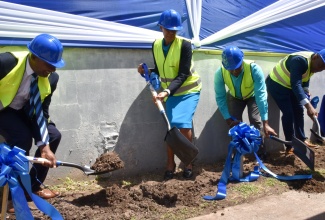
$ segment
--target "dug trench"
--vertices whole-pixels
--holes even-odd
[[[267,195],[278,194],[291,190],[304,191],[311,194],[325,192],[324,170],[325,160],[325,146],[319,146],[315,151],[315,171],[311,171],[300,159],[294,156],[286,156],[283,151],[271,152],[264,161],[264,165],[275,174],[288,176],[298,174],[312,174],[312,178],[305,180],[284,181],[261,175],[255,182],[228,182],[227,187],[227,195],[225,199],[216,201],[207,201],[202,198],[206,195],[215,195],[217,186],[222,173],[225,160],[211,165],[203,164],[194,164],[194,175],[192,179],[186,181],[182,176],[182,168],[178,166],[174,179],[163,181],[163,173],[150,173],[138,176],[134,176],[124,179],[113,178],[107,179],[100,179],[83,182],[71,182],[53,187],[61,192],[61,196],[48,200],[62,215],[65,220],[110,220],[171,219],[185,219],[215,212],[224,208],[244,203],[249,203]],[[248,174],[256,165],[256,158],[252,155],[244,155],[244,175]],[[31,210],[35,219],[51,219],[38,210]],[[101,167],[106,165],[106,160],[101,160],[96,166]],[[15,219],[15,215],[10,215],[8,219]],[[108,160],[112,161],[109,155]],[[92,167],[96,170],[100,168]]]

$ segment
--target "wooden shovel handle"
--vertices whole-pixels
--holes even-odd
[[[50,164],[50,161],[44,158],[37,158],[29,156],[26,156],[29,161],[33,163],[37,163],[44,164],[45,162],[49,162]]]
[[[5,220],[7,216],[6,217],[7,213],[8,203],[9,187],[7,182],[6,184],[3,188],[2,206],[1,211],[1,220]]]

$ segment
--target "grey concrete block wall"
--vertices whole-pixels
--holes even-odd
[[[151,50],[129,49],[69,48],[65,48],[63,56],[66,62],[66,67],[57,70],[60,76],[58,87],[52,99],[52,104],[50,110],[51,119],[55,122],[62,135],[61,143],[57,152],[57,159],[84,165],[92,165],[100,154],[108,150],[115,150],[125,163],[125,168],[105,175],[102,177],[118,176],[125,177],[142,173],[152,172],[163,173],[165,167],[166,155],[164,139],[167,129],[165,122],[153,102],[150,91],[146,87],[144,79],[137,72],[138,63],[146,62],[149,67],[153,65]],[[196,68],[202,78],[203,87],[200,100],[194,118],[194,131],[196,138],[195,142],[200,151],[196,163],[211,163],[225,159],[230,138],[227,134],[228,128],[219,111],[215,99],[213,80],[216,69],[221,65],[220,52],[197,51],[193,53]],[[56,169],[51,169],[46,184],[52,183],[67,176],[77,179],[89,179],[82,172],[73,168],[60,167]],[[261,56],[247,54],[244,58],[255,60],[262,68],[266,76],[273,66],[283,56]],[[269,113],[269,119],[271,126],[277,130],[281,138],[283,137],[280,121],[280,112],[270,99]],[[311,90],[313,94],[322,97],[325,77],[319,72],[311,80]],[[268,150],[281,150],[281,145],[273,141],[267,140],[266,143]],[[1,51],[25,50],[25,47],[1,48]],[[306,133],[309,134],[309,130],[312,126],[312,121],[306,117]],[[246,111],[244,119],[248,123]]]

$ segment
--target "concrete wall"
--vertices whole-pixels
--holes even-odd
[[[84,165],[92,165],[100,154],[109,150],[115,150],[125,163],[125,168],[102,176],[107,177],[112,175],[124,177],[145,172],[156,172],[163,173],[166,159],[165,145],[163,141],[167,130],[165,122],[152,100],[150,91],[146,88],[144,79],[137,72],[137,65],[142,62],[146,62],[149,67],[153,64],[151,50],[116,49],[65,48],[64,57],[67,66],[57,71],[61,77],[53,98],[50,113],[52,119],[62,133],[62,140],[57,153],[57,158],[62,161],[72,162]],[[230,139],[227,135],[228,128],[217,107],[215,99],[213,80],[216,69],[221,65],[220,58],[220,52],[194,51],[194,57],[196,68],[202,78],[203,87],[200,100],[194,120],[196,143],[200,151],[196,163],[212,163],[225,158]],[[73,168],[61,167],[50,170],[49,177],[46,183],[68,176],[75,179],[88,178],[80,171]],[[245,58],[254,60],[263,68],[265,76],[282,56],[257,56],[253,54],[246,54]],[[281,138],[283,133],[280,124],[280,114],[274,103],[270,99],[269,117],[271,126],[278,131]],[[325,78],[321,74],[317,74],[312,78],[311,87],[312,95],[318,95],[322,98],[322,88]],[[281,145],[271,140],[266,140],[267,150],[281,150]],[[306,132],[309,136],[309,129],[312,125],[311,119],[306,118]],[[24,47],[1,48],[2,51],[25,49]],[[245,122],[249,121],[245,115]]]

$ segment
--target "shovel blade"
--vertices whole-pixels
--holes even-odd
[[[166,142],[171,148],[177,157],[183,162],[185,166],[189,165],[196,157],[199,151],[197,147],[191,142],[175,127],[174,127],[168,131],[165,137]]]
[[[312,129],[310,129],[311,133],[316,137],[317,141],[322,142],[320,143],[324,143],[324,141],[325,141],[323,137],[318,134],[317,132]]]
[[[309,148],[308,146],[301,141],[295,137],[293,137],[292,144],[294,148],[294,154],[300,158],[311,170],[314,170],[315,155],[314,151]]]

